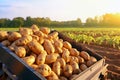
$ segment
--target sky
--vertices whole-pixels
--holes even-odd
[[[80,18],[83,22],[89,17],[94,18],[92,17],[104,15],[106,13],[120,13],[120,0],[0,0],[0,18],[6,18],[13,19],[15,17],[21,17],[26,18],[27,16],[36,17],[48,17],[52,20],[62,21],[71,20],[77,20],[75,19]]]

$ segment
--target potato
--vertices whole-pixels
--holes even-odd
[[[62,76],[60,76],[60,80],[68,80],[66,77]]]
[[[75,57],[79,56],[79,51],[77,49],[73,48],[71,48],[70,51],[70,55],[73,56],[77,56]]]
[[[57,47],[62,48],[63,46],[63,45],[62,41],[58,40],[55,40],[54,42],[54,46]]]
[[[66,77],[70,77],[72,75],[73,69],[71,65],[67,64],[64,68],[63,70],[64,74]]]
[[[76,74],[72,75],[69,79],[70,80],[76,80],[74,78],[78,75]]]
[[[66,61],[64,62],[69,62],[70,60],[70,56],[69,58],[70,53],[68,49],[64,49],[62,54],[62,58]]]
[[[21,34],[17,32],[11,32],[10,34],[9,32],[8,39],[10,41],[14,41],[20,38],[21,38]]]
[[[91,56],[90,59],[91,61],[95,63],[96,61],[97,63],[97,59],[95,57]]]
[[[84,58],[85,60],[89,60],[90,59],[90,55],[85,51],[81,51],[80,56]]]
[[[42,45],[40,44],[35,40],[33,41],[32,41],[28,43],[28,48],[29,46],[30,50],[37,54],[40,54],[43,50],[44,52],[44,49]]]
[[[64,40],[63,45],[64,47],[70,50],[72,47],[72,46],[69,42],[65,41]]]
[[[8,32],[6,31],[0,31],[0,41],[6,40],[8,36]]]
[[[31,35],[32,37],[32,39],[39,41],[39,37],[36,35]]]
[[[49,54],[51,54],[55,52],[55,49],[51,42],[49,40],[45,39],[43,44],[44,48],[47,52]]]
[[[41,27],[40,30],[41,31],[45,34],[49,34],[50,32],[50,28],[45,27]]]
[[[36,62],[38,65],[46,63],[45,62],[45,61],[47,54],[46,52],[39,54],[36,60]]]
[[[55,73],[54,71],[51,71],[51,73],[47,78],[47,80],[59,80],[59,78]]]
[[[46,56],[46,58],[45,63],[48,64],[54,63],[57,59],[57,56],[53,53],[54,54],[50,54]]]
[[[31,27],[32,31],[34,32],[39,31],[39,29],[37,25],[33,24]]]
[[[97,59],[95,57],[91,56],[90,58],[91,59],[87,61],[86,64],[88,67],[89,67],[95,63],[96,61],[97,63]]]
[[[33,33],[32,29],[28,28],[19,28],[19,31],[22,36],[29,35],[33,35]]]
[[[32,36],[28,35],[26,35],[22,37],[15,41],[17,46],[22,46],[27,45],[31,40],[32,42]]]
[[[58,38],[58,32],[53,32],[48,35],[48,39],[53,39],[53,40]]]
[[[44,42],[44,38],[41,37],[41,39],[40,37],[38,42],[41,44],[45,43]]]
[[[0,43],[5,46],[10,46],[10,44],[11,44],[9,40],[5,40]]]
[[[41,31],[35,31],[37,32],[33,33],[41,38],[42,37],[43,38],[44,37],[44,33]]]
[[[55,52],[62,53],[62,51],[63,43],[59,40],[55,40],[54,43],[55,48]]]
[[[85,63],[85,62],[84,58],[83,58],[79,56],[77,57],[78,59],[80,64]]]
[[[73,70],[73,74],[77,74],[81,72],[81,69],[80,71],[79,66],[77,62],[75,61],[71,61],[70,64],[72,66]]]
[[[78,58],[74,56],[70,56],[70,62],[74,61],[78,63],[79,63],[79,59]]]
[[[64,68],[66,65],[66,63],[64,59],[62,58],[58,58],[56,61],[60,62],[61,68]]]
[[[87,69],[87,66],[85,64],[81,64],[80,67],[81,70],[83,71]]]
[[[28,56],[23,58],[21,58],[24,62],[30,66],[31,65],[35,62],[35,57],[32,55]]]
[[[26,51],[24,47],[16,47],[15,50],[16,55],[21,58],[26,56]]]
[[[46,64],[42,64],[38,67],[37,71],[42,75],[45,77],[50,76],[52,71],[51,70],[50,66]]]
[[[61,67],[60,62],[56,61],[58,62],[54,62],[53,65],[52,69],[59,77],[61,73]]]
[[[33,64],[29,66],[35,70],[39,67],[37,64]]]

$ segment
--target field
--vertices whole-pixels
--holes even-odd
[[[106,59],[106,63],[108,63],[109,64],[108,69],[108,78],[111,80],[119,80],[120,78],[120,58],[119,60],[120,56],[120,28],[53,28],[51,27],[52,30],[56,30],[63,33],[68,36],[77,41],[78,42],[82,43],[89,48],[102,56]],[[16,31],[19,29],[17,28],[0,28],[0,30]]]

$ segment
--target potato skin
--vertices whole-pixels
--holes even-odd
[[[19,28],[19,31],[22,36],[29,35],[33,35],[33,33],[32,29],[28,28]]]
[[[70,55],[73,56],[77,56],[75,57],[79,56],[79,51],[77,49],[73,48],[71,48],[70,51]]]
[[[85,51],[81,51],[80,56],[84,58],[85,60],[89,60],[90,59],[90,55]]]
[[[16,47],[15,50],[16,55],[21,58],[26,56],[26,51],[24,47]]]
[[[21,58],[24,62],[30,66],[35,62],[35,57],[32,55],[28,56],[23,58]]]
[[[44,49],[42,45],[40,44],[35,40],[33,41],[32,41],[28,43],[28,48],[29,46],[30,50],[37,54],[40,54],[43,50],[44,52]]]
[[[63,70],[64,74],[66,77],[70,77],[72,75],[73,69],[71,65],[67,64],[64,68]]]
[[[31,27],[31,28],[34,34],[36,31],[39,31],[39,29],[37,25],[33,24]]]
[[[87,69],[87,66],[85,64],[81,64],[80,67],[81,70],[83,71]]]
[[[54,54],[50,54],[46,56],[46,58],[45,63],[48,64],[54,63],[57,59],[57,56],[55,54],[54,52]]]
[[[81,72],[81,69],[80,71],[79,66],[77,62],[73,61],[71,61],[70,64],[72,66],[73,70],[73,74],[77,74]]]
[[[65,41],[64,40],[63,45],[64,47],[70,50],[72,47],[72,46],[69,42]]]
[[[64,68],[66,65],[66,63],[64,59],[63,58],[59,58],[55,61],[61,62],[60,63],[61,68]]]
[[[70,61],[70,55],[69,57],[70,53],[68,49],[63,49],[62,57],[65,61],[66,63]]]
[[[50,66],[49,66],[46,64],[42,64],[38,67],[37,71],[42,75],[45,77],[50,76],[51,72],[51,70]]]
[[[49,54],[51,54],[55,52],[55,49],[53,45],[49,40],[45,39],[43,44],[44,48],[47,52]]]
[[[56,74],[60,76],[61,72],[61,67],[60,62],[56,61],[58,62],[54,62],[53,65],[52,69]]]
[[[5,40],[1,42],[1,44],[8,47],[9,45],[10,47],[11,42],[9,40]]]
[[[38,65],[46,63],[45,62],[45,60],[47,55],[46,51],[43,53],[39,54],[36,60],[36,62]]]
[[[47,78],[47,80],[59,80],[59,78],[55,72],[53,71],[51,71],[51,73]]]
[[[40,30],[41,31],[45,34],[47,34],[47,36],[50,32],[50,29],[46,27],[41,27]]]
[[[6,40],[8,36],[8,32],[6,31],[0,31],[0,41]]]
[[[8,39],[10,41],[14,41],[20,38],[21,38],[21,34],[17,32],[11,32],[10,34],[9,32]]]

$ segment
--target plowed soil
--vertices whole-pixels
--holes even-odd
[[[99,54],[105,58],[106,62],[108,65],[107,70],[108,68],[108,71],[107,80],[120,80],[120,50],[112,48],[110,48],[102,46],[90,45],[84,45],[86,46],[92,50]]]

